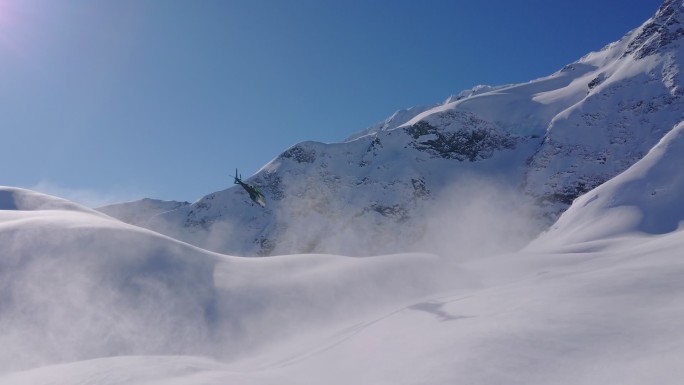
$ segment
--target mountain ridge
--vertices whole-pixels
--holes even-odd
[[[245,255],[267,255],[306,252],[325,252],[354,255],[355,248],[340,239],[361,240],[367,253],[390,253],[425,246],[422,236],[428,227],[423,214],[442,205],[438,198],[476,178],[506,184],[500,195],[522,194],[532,206],[521,209],[536,218],[533,233],[551,224],[577,198],[634,165],[673,127],[684,119],[680,73],[683,5],[680,1],[666,1],[649,20],[599,51],[591,52],[554,73],[525,83],[502,86],[478,86],[451,97],[439,105],[399,110],[386,120],[357,133],[340,143],[301,142],[286,150],[248,179],[250,183],[261,186],[267,198],[267,209],[254,208],[240,188],[230,188],[207,195],[191,205],[152,216],[147,227],[214,251]],[[314,231],[302,231],[315,222]],[[459,208],[449,214],[459,218]]]

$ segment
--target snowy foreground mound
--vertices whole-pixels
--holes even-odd
[[[326,255],[300,255],[247,259],[210,253],[153,232],[128,225],[66,201],[20,189],[0,187],[0,347],[0,384],[387,384],[680,384],[684,374],[684,278],[684,232],[677,229],[684,216],[684,169],[684,125],[680,124],[639,162],[613,180],[579,198],[556,225],[526,249],[519,253],[475,258],[460,254],[449,258],[418,254],[355,258]]]
[[[312,332],[324,327],[342,325],[379,309],[391,310],[408,299],[419,298],[444,287],[447,276],[456,278],[463,286],[467,280],[444,270],[443,264],[434,256],[414,254],[361,259],[324,255],[304,255],[262,259],[247,259],[214,254],[144,229],[126,224],[71,202],[21,189],[2,187],[0,193],[0,344],[0,371],[4,372],[58,363],[121,355],[200,355],[230,361],[258,352],[265,347],[303,332]],[[0,382],[17,383],[19,379],[11,377]]]

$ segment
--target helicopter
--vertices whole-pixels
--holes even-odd
[[[238,177],[238,171],[236,167],[236,172],[234,182],[234,184],[238,184],[245,189],[248,193],[251,200],[255,203],[264,208],[266,204],[264,195],[257,186],[250,185],[242,181],[240,174]]]

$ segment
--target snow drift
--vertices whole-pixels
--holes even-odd
[[[214,254],[150,231],[129,225],[62,199],[20,189],[5,187],[0,189],[0,331],[0,370],[6,370],[118,355],[155,354],[191,354],[233,359],[262,346],[289,337],[298,331],[359,316],[370,309],[375,309],[430,292],[444,285],[446,273],[436,257],[418,254],[359,259],[326,255],[308,255],[252,260]],[[465,278],[460,279],[465,286],[470,280]]]

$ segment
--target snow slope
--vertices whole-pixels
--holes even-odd
[[[624,172],[576,200],[572,207],[562,215],[554,226],[533,243],[530,247],[540,247],[549,245],[584,243],[631,233],[664,234],[680,229],[680,223],[684,218],[684,171],[681,166],[684,162],[684,121],[675,126],[646,156]]]
[[[411,254],[362,259],[325,255],[307,255],[260,259],[245,259],[214,254],[149,231],[120,222],[104,215],[58,198],[11,187],[2,187],[0,217],[0,347],[0,372],[110,356],[194,354],[232,360],[305,330],[312,331],[359,317],[371,310],[375,311],[439,289],[446,282],[444,266],[435,256]],[[473,283],[465,277],[460,280],[465,287]],[[452,268],[449,277],[460,275]]]
[[[369,255],[414,250],[442,253],[427,237],[435,226],[431,214],[441,212],[444,217],[460,218],[464,207],[453,202],[467,202],[477,198],[467,194],[471,185],[492,184],[497,186],[490,195],[518,201],[518,218],[534,216],[536,221],[507,221],[507,227],[528,228],[527,240],[554,221],[579,196],[619,174],[641,159],[669,130],[684,119],[684,107],[681,75],[684,34],[684,6],[681,1],[666,0],[651,19],[600,51],[590,53],[553,74],[526,83],[492,87],[479,86],[450,98],[438,106],[416,107],[396,112],[388,119],[351,136],[346,142],[329,144],[305,142],[292,146],[263,167],[248,182],[259,185],[266,195],[267,209],[255,208],[239,186],[209,194],[198,201],[140,222],[152,229],[210,250],[246,256],[298,253],[335,253],[349,255]],[[465,218],[463,227],[477,218]],[[496,251],[514,251],[515,246]]]
[[[0,314],[3,354],[0,384],[166,384],[205,385],[235,383],[248,385],[291,384],[502,384],[679,384],[684,375],[684,333],[680,321],[684,315],[684,262],[684,232],[668,228],[664,234],[634,233],[641,225],[624,227],[620,221],[603,222],[600,229],[612,230],[607,238],[562,238],[583,230],[583,218],[600,218],[605,208],[597,198],[587,205],[583,197],[574,203],[540,247],[520,252],[465,260],[408,255],[367,258],[302,255],[257,259],[240,259],[209,253],[149,232],[89,214],[65,210],[29,211],[0,211],[3,273],[10,267],[21,279],[0,278],[3,287]],[[645,166],[638,163],[620,178],[589,193],[616,203],[610,211],[638,206],[643,218],[660,215],[657,205],[648,204],[649,189],[621,200],[623,191],[631,191],[628,176],[642,176],[646,184],[661,182],[659,170],[677,169],[681,155],[679,134],[671,134],[650,153]],[[112,252],[109,243],[111,237],[127,237],[133,253]],[[684,185],[673,183],[669,194],[682,197]],[[21,233],[43,231],[43,236],[21,241]],[[666,217],[667,221],[684,221],[681,210]],[[167,263],[145,264],[153,256]],[[71,257],[75,250],[89,258]],[[54,250],[57,235],[62,249]],[[20,265],[18,255],[29,260]],[[50,249],[50,256],[36,252]]]
[[[28,190],[19,188],[4,187],[0,186],[0,210],[17,210],[22,211],[45,210],[64,210],[76,212],[80,212],[92,214],[100,217],[103,216],[96,211],[61,198],[49,196]]]
[[[2,187],[0,193],[3,203],[0,212],[0,322],[0,368],[4,369],[83,359],[110,354],[123,354],[136,351],[165,353],[181,351],[180,347],[210,338],[205,319],[213,301],[212,274],[215,258],[199,250],[145,230],[129,226],[104,215],[58,198],[14,188]],[[171,334],[181,330],[177,338],[168,338]]]
[[[531,161],[525,187],[529,193],[536,196],[553,211],[557,207],[569,204],[576,197],[608,180],[641,159],[670,129],[684,119],[681,79],[684,33],[684,4],[680,1],[667,0],[661,5],[655,16],[617,42],[610,44],[600,51],[588,54],[576,63],[591,69],[587,73],[566,87],[577,95],[584,94],[581,99],[553,117],[548,126],[544,142]],[[536,95],[536,99],[542,103],[554,103],[559,98],[566,97],[567,92],[557,90]]]

